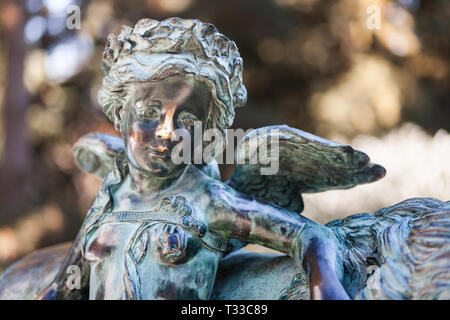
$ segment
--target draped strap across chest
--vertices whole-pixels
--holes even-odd
[[[147,222],[158,222],[174,224],[181,227],[186,230],[190,231],[200,242],[202,245],[211,250],[220,252],[224,252],[228,241],[210,232],[207,227],[206,224],[192,216],[192,210],[184,197],[179,196],[164,198],[156,209],[145,211],[132,211],[128,210],[108,212],[100,224],[116,222],[142,223]]]

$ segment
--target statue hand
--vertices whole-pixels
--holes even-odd
[[[345,300],[350,298],[346,290],[342,284],[344,274],[343,265],[339,253],[339,243],[333,232],[328,228],[317,224],[312,225],[306,225],[299,233],[297,239],[297,248],[294,253],[297,263],[303,267],[307,274],[309,279],[311,295],[311,299],[330,299]]]

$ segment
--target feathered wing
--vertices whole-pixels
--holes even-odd
[[[385,169],[381,166],[371,163],[369,158],[366,154],[351,147],[330,141],[300,130],[283,125],[265,127],[254,130],[247,134],[237,148],[236,168],[232,178],[226,183],[238,191],[300,213],[303,209],[303,203],[301,193],[311,193],[324,191],[332,189],[347,189],[357,185],[376,181],[385,175]],[[279,160],[278,164],[279,170],[274,174],[268,170],[269,164],[262,164],[261,162],[270,162],[270,158]]]
[[[73,147],[73,151],[75,162],[80,169],[84,171],[95,175],[103,179],[114,167],[114,160],[118,153],[124,150],[124,145],[121,137],[103,133],[96,132],[87,134],[79,138]]]
[[[394,206],[375,211],[375,222],[368,228],[373,237],[377,256],[376,267],[372,269],[373,273],[368,276],[365,286],[358,291],[355,298],[360,299],[411,299],[415,300],[432,299],[450,299],[450,202],[443,202],[436,199],[426,198],[413,198],[402,202]]]
[[[331,222],[326,225],[334,231],[341,245],[339,255],[343,263],[345,275],[343,284],[354,299],[372,300],[401,299],[442,299],[446,300],[450,299],[450,201],[446,202],[430,198],[411,198],[392,206],[380,209],[373,214],[365,213],[357,214]],[[302,274],[298,274],[293,280],[290,286],[285,289],[281,295],[281,299],[301,299],[305,296],[301,293],[309,290],[308,280],[300,281]]]

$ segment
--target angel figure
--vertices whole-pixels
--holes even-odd
[[[404,270],[405,264],[401,244],[409,239],[414,219],[418,231],[428,219],[414,213],[434,214],[435,223],[446,226],[442,232],[448,232],[449,204],[429,199],[410,200],[405,205],[384,210],[376,215],[358,215],[324,226],[302,216],[303,205],[301,193],[350,188],[360,184],[376,181],[385,175],[384,167],[371,163],[364,153],[287,126],[277,126],[253,130],[246,137],[245,157],[249,158],[275,135],[278,142],[279,171],[272,175],[260,175],[261,163],[238,164],[232,178],[222,183],[216,161],[176,164],[171,156],[178,142],[176,132],[179,128],[193,134],[194,123],[201,123],[202,130],[217,129],[223,136],[232,124],[236,108],[245,106],[247,95],[242,79],[243,63],[235,43],[219,33],[213,25],[190,19],[171,18],[160,22],[149,19],[140,20],[133,28],[124,26],[118,36],[110,35],[102,58],[105,76],[97,100],[122,137],[96,133],[82,137],[74,147],[75,160],[82,169],[103,178],[103,183],[71,248],[61,246],[41,251],[12,265],[0,279],[0,298],[53,299],[209,299],[294,298],[333,299],[367,298],[370,292],[365,290],[369,276],[382,282],[385,270]],[[259,244],[283,253],[275,256],[238,251],[247,243]],[[401,229],[395,259],[389,256],[390,231]],[[78,270],[79,287],[68,286],[69,270]],[[448,234],[438,237],[441,247],[448,243]],[[380,269],[372,275],[365,271],[370,264]],[[440,266],[448,271],[448,259],[441,258]],[[192,158],[199,147],[191,140]],[[383,252],[377,241],[385,239]],[[220,143],[218,150],[223,151],[226,143]],[[384,295],[389,296],[389,290],[384,288]]]

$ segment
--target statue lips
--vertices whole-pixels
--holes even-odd
[[[162,159],[167,159],[171,157],[171,155],[167,147],[161,147],[161,146],[157,148],[147,147],[146,150],[154,156],[154,157]],[[166,152],[163,152],[158,149],[163,149],[163,148],[167,150]]]

